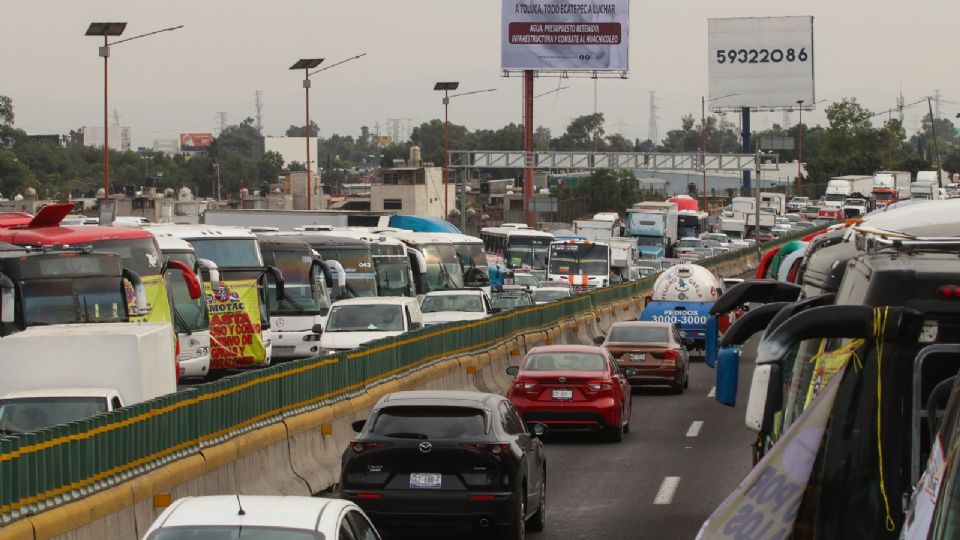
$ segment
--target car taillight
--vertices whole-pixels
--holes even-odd
[[[612,389],[611,383],[600,381],[594,381],[592,382],[588,382],[587,385],[588,391],[595,393],[597,392],[608,391]]]
[[[945,285],[941,287],[940,286],[939,291],[942,297],[948,299],[960,299],[960,287],[953,285]]]
[[[510,443],[479,443],[477,444],[467,444],[463,446],[466,448],[476,450],[484,451],[497,456],[507,453],[510,449]]]
[[[351,442],[350,446],[351,450],[358,454],[368,450],[387,447],[391,445],[389,443],[377,442],[363,442],[355,440]]]
[[[677,350],[673,349],[669,349],[664,352],[663,358],[669,360],[675,360],[678,358],[679,354]]]
[[[529,381],[523,380],[516,380],[514,383],[514,389],[520,392],[534,394],[532,393],[536,393],[537,383]]]

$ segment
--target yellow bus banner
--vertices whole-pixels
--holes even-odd
[[[266,357],[259,312],[260,306],[257,283],[255,279],[247,280],[221,281],[217,289],[213,290],[208,283],[204,283],[210,319],[211,347],[211,369],[221,369],[235,367],[247,367],[264,364]]]
[[[167,324],[172,324],[173,320],[168,299],[167,288],[164,275],[141,276],[149,310],[145,315],[137,312],[133,288],[125,279],[124,284],[127,295],[127,299],[131,322],[141,322]]]

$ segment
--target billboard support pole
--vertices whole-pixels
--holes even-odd
[[[742,119],[742,151],[744,154],[748,154],[752,153],[750,139],[751,134],[750,121],[750,107],[744,107],[741,109]],[[744,169],[742,179],[743,182],[742,191],[745,196],[749,196],[751,188],[751,171]]]
[[[305,78],[303,82],[303,86],[305,90],[305,100],[306,122],[305,126],[306,142],[306,174],[307,210],[312,210],[311,170],[310,169],[311,156],[310,147],[310,134],[311,128],[310,121],[309,92],[311,84],[310,77],[309,68],[304,68]]]
[[[523,100],[524,140],[525,162],[523,177],[524,184],[523,195],[526,224],[531,227],[535,226],[532,211],[530,206],[533,193],[533,113],[534,70],[524,70],[524,77]]]

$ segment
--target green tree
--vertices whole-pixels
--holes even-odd
[[[296,125],[292,125],[285,131],[285,136],[290,137],[306,137],[306,131],[305,126]],[[315,121],[311,120],[310,123],[310,129],[311,137],[318,137],[320,131],[318,126]]]
[[[14,123],[14,113],[12,100],[9,96],[0,95],[0,123],[9,125]]]
[[[580,197],[588,197],[590,201],[590,208],[592,212],[615,211],[623,215],[628,208],[641,199],[638,188],[639,182],[631,171],[613,171],[605,169],[595,170],[586,180],[581,180],[572,192],[558,194],[558,198],[571,196]]]
[[[600,151],[605,149],[604,132],[604,113],[595,113],[588,115],[583,115],[573,119],[567,127],[565,133],[558,138],[553,139],[551,143],[552,149],[562,151],[590,151],[595,150]]]

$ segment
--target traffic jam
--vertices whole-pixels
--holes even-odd
[[[644,258],[624,219],[606,214],[576,224],[578,234],[548,233],[516,224],[487,228],[473,238],[435,220],[402,216],[418,230],[315,227],[277,228],[162,224],[63,226],[74,205],[48,205],[25,223],[0,228],[4,356],[29,354],[42,368],[5,376],[0,411],[4,435],[25,433],[117,409],[244,370],[362,347],[366,342],[439,324],[477,321],[507,310],[529,308],[642,277],[641,268],[656,268],[655,279],[638,320],[612,323],[590,345],[550,345],[533,348],[506,371],[513,383],[506,395],[424,390],[388,394],[354,428],[357,436],[344,451],[336,494],[370,532],[452,524],[515,539],[546,528],[547,465],[551,437],[571,433],[619,444],[638,422],[631,397],[639,386],[657,385],[682,394],[690,382],[692,364],[702,362],[716,371],[716,407],[746,401],[745,426],[757,434],[749,456],[756,467],[703,525],[703,538],[720,529],[746,531],[782,519],[776,529],[793,535],[809,529],[822,538],[914,536],[949,524],[952,497],[939,494],[954,485],[956,346],[953,342],[960,309],[955,212],[958,201],[916,199],[881,206],[853,219],[825,224],[760,253],[752,246],[743,252],[758,261],[753,277],[724,279],[688,259]],[[163,527],[209,527],[214,513],[237,504],[266,523],[275,517],[270,501],[245,494],[237,499],[171,505],[147,538],[164,538]],[[96,346],[99,368],[92,374],[58,352]],[[749,352],[756,357],[749,389],[737,389],[741,356]],[[856,481],[863,497],[841,496],[828,485]],[[319,514],[330,502],[296,502]]]

